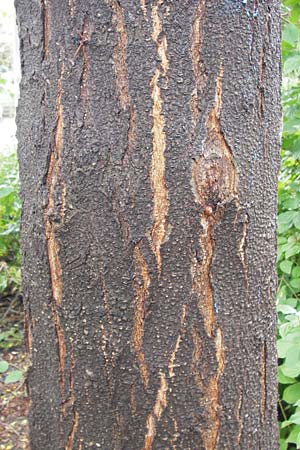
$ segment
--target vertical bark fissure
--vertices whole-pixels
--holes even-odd
[[[68,408],[72,408],[72,420],[71,429],[69,433],[65,447],[65,450],[73,450],[74,443],[76,434],[78,429],[79,421],[79,414],[76,408],[75,401],[76,401],[75,392],[75,382],[74,377],[75,367],[76,363],[74,353],[74,346],[72,342],[71,346],[70,357],[70,364],[69,387],[69,396],[68,401],[64,403],[63,408],[63,416],[66,417],[67,411]]]
[[[148,21],[147,13],[146,0],[140,0],[140,5],[145,19]]]
[[[177,420],[174,418],[173,417],[174,428],[174,432],[173,436],[170,441],[170,444],[173,450],[177,450],[177,446],[176,443],[178,439],[179,435],[179,432]]]
[[[46,207],[44,216],[45,232],[52,293],[51,306],[57,340],[59,360],[59,367],[62,402],[64,398],[64,369],[66,349],[63,330],[60,323],[59,314],[57,308],[60,306],[62,298],[62,271],[59,256],[59,248],[55,234],[55,227],[51,217],[55,210],[55,191],[61,175],[61,156],[63,141],[63,115],[62,96],[63,92],[62,87],[62,81],[64,73],[64,64],[62,64],[60,76],[58,80],[58,92],[56,101],[57,111],[57,115],[54,139],[54,148],[51,154],[46,179],[46,183],[48,191],[48,202]],[[61,210],[61,220],[63,221],[64,212]]]
[[[138,362],[142,380],[145,388],[147,388],[149,380],[148,370],[143,349],[144,323],[145,323],[145,302],[148,295],[149,294],[150,278],[146,261],[138,244],[134,249],[134,254],[133,252],[135,267],[134,289],[136,294],[134,316],[134,321],[131,339],[131,346],[136,355]]]
[[[74,59],[75,59],[80,51],[82,51],[82,55],[83,61],[82,70],[80,80],[80,94],[84,104],[86,105],[89,101],[88,78],[89,80],[90,62],[88,44],[90,42],[91,36],[93,29],[89,19],[85,16],[83,20],[82,29],[80,36],[80,44],[75,54]]]
[[[166,377],[164,373],[160,370],[160,386],[157,392],[156,399],[152,412],[148,416],[146,425],[147,431],[144,442],[143,450],[151,450],[156,434],[156,426],[160,420],[163,413],[167,406],[167,397],[168,385]]]
[[[44,58],[48,57],[49,50],[50,30],[50,16],[48,0],[41,0],[42,11],[43,19],[43,48]]]
[[[117,41],[113,51],[113,57],[116,85],[116,87],[121,108],[129,112],[129,116],[127,138],[127,145],[122,156],[122,164],[127,164],[135,141],[135,110],[129,92],[129,83],[127,65],[127,36],[123,9],[117,0],[109,0],[109,4],[113,12],[113,20],[112,20],[117,36]]]
[[[263,422],[265,419],[266,408],[267,402],[267,388],[266,371],[266,367],[267,351],[266,342],[263,342],[262,347],[261,355],[260,368],[260,378],[261,398],[261,415]]]
[[[180,329],[173,352],[171,354],[168,365],[169,373],[169,377],[171,378],[175,377],[175,373],[174,368],[175,370],[175,365],[176,355],[180,347],[181,342],[183,337],[185,333],[185,329],[184,328],[187,310],[187,305],[183,305],[182,310],[180,321],[181,326]]]
[[[196,257],[193,258],[191,268],[193,282],[191,287],[198,297],[198,306],[204,321],[204,325],[207,336],[214,341],[217,368],[215,374],[211,376],[206,386],[200,375],[195,377],[196,383],[206,399],[208,412],[207,425],[202,434],[205,450],[214,450],[218,442],[220,422],[218,415],[219,406],[219,381],[225,367],[225,354],[222,330],[216,326],[216,316],[219,307],[214,302],[211,278],[211,268],[215,247],[213,235],[214,229],[221,221],[224,214],[224,209],[227,203],[234,199],[238,205],[239,202],[237,188],[238,183],[236,170],[232,152],[222,133],[220,123],[220,117],[222,106],[222,80],[224,73],[222,64],[216,81],[215,98],[215,103],[208,115],[206,122],[206,135],[203,141],[200,156],[194,159],[192,165],[192,188],[196,202],[200,204],[202,211],[200,215],[200,220],[202,231],[199,237],[199,242],[203,255],[201,263]],[[193,357],[200,356],[198,349]],[[242,249],[246,237],[242,237]]]
[[[113,50],[113,57],[115,72],[116,86],[121,107],[125,110],[130,107],[130,102],[128,81],[127,66],[126,56],[127,42],[127,37],[124,19],[124,13],[123,9],[117,0],[109,0],[110,7],[112,8],[113,14],[113,24],[117,34],[117,41],[115,46]]]
[[[166,376],[164,372],[160,371],[159,373],[160,377],[160,387],[157,392],[156,399],[152,412],[148,416],[146,423],[147,432],[145,437],[143,450],[151,450],[156,434],[156,429],[157,425],[161,419],[161,417],[167,406],[167,400],[168,384]],[[181,320],[181,328],[178,336],[176,341],[174,349],[171,354],[168,362],[169,378],[175,377],[175,359],[183,336],[185,332],[184,327],[185,320],[187,311],[187,305],[183,305],[182,309]],[[179,435],[176,419],[175,421],[175,432],[172,440],[173,444],[172,446],[176,449],[175,443]]]
[[[74,414],[73,418],[71,431],[68,438],[67,443],[65,447],[65,450],[73,450],[74,446],[74,442],[76,434],[78,427],[79,420],[79,416],[77,411],[75,411]]]
[[[106,323],[104,321],[100,324],[101,336],[101,348],[103,355],[105,372],[106,372],[107,383],[110,396],[112,396],[112,369],[114,365],[114,357],[113,352],[109,355],[107,347],[109,342],[112,348],[113,344],[112,335],[112,329],[113,325],[109,302],[108,297],[109,293],[108,293],[104,278],[101,270],[100,279],[100,283],[102,294],[104,309],[105,313]]]
[[[243,429],[243,417],[241,411],[242,411],[243,399],[243,390],[241,389],[238,401],[237,408],[237,422],[238,420],[239,430],[237,436],[237,445],[238,445],[240,450],[242,450],[241,445],[241,441]]]
[[[193,122],[192,127],[192,136],[194,135],[196,126],[199,116],[199,110],[198,106],[199,98],[203,91],[206,81],[205,68],[201,60],[201,52],[203,36],[203,20],[205,5],[205,0],[200,0],[196,9],[194,16],[192,25],[191,48],[191,56],[194,75],[196,85],[191,97],[190,104]]]
[[[68,0],[68,4],[71,18],[75,17],[74,16],[75,8],[75,0]]]
[[[153,194],[153,215],[154,223],[150,235],[152,249],[156,257],[158,272],[160,275],[162,267],[161,247],[164,242],[167,235],[167,220],[169,204],[168,195],[165,179],[165,151],[166,147],[165,120],[163,113],[163,102],[159,82],[162,77],[167,83],[167,75],[169,67],[169,62],[167,54],[167,40],[166,36],[163,32],[162,21],[159,15],[159,6],[163,4],[163,0],[159,0],[152,8],[152,38],[157,47],[157,52],[161,62],[159,67],[157,67],[150,83],[152,100],[153,100],[152,115],[153,119],[152,136],[153,134],[151,171],[150,175]]]

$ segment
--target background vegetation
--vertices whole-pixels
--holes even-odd
[[[283,99],[284,121],[281,158],[282,156],[282,167],[280,176],[278,196],[279,213],[278,220],[278,271],[279,281],[277,307],[278,313],[278,346],[279,366],[278,370],[279,390],[279,408],[280,450],[300,449],[300,171],[300,85],[299,81],[300,71],[300,2],[296,0],[285,0],[283,7],[283,38],[282,45],[283,67]]]
[[[300,449],[300,169],[300,4],[299,0],[285,0],[283,6],[283,42],[282,46],[283,64],[283,99],[284,121],[282,147],[282,168],[280,176],[278,196],[279,213],[278,220],[278,269],[279,281],[277,305],[278,315],[278,347],[279,365],[278,369],[279,391],[279,408],[280,450]],[[19,346],[22,340],[22,330],[17,319],[9,320],[9,315],[20,302],[20,262],[19,239],[20,206],[17,164],[15,149],[0,155],[0,318],[0,350]],[[19,370],[9,370],[9,364],[0,357],[0,373],[6,374],[5,383],[15,382],[22,376]],[[0,46],[0,86],[3,90],[6,82],[2,75],[11,63],[7,49]]]

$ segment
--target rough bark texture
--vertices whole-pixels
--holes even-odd
[[[19,152],[23,206],[22,228],[23,272],[28,350],[33,361],[27,377],[31,402],[31,450],[157,450],[274,450],[278,448],[276,411],[275,290],[276,181],[279,163],[280,127],[280,0],[259,1],[225,0],[16,0],[23,74],[18,115]]]

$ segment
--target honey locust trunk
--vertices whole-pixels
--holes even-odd
[[[279,164],[280,128],[280,0],[259,1],[219,0],[34,0],[16,0],[21,52],[22,80],[17,122],[23,207],[22,226],[23,278],[28,352],[32,362],[28,374],[31,450],[157,450],[274,450],[278,448],[276,409],[277,394],[275,336],[276,327],[275,292],[276,183]]]

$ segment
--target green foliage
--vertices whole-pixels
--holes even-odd
[[[16,370],[18,369],[11,371],[5,378],[5,384],[9,384],[19,382],[23,377],[23,372],[20,370]]]
[[[298,0],[284,0],[282,53],[283,57],[283,98],[284,120],[282,147],[282,166],[279,185],[278,243],[278,267],[279,283],[277,307],[278,313],[278,338],[277,342],[279,362],[278,374],[279,388],[279,402],[280,450],[300,449],[300,289],[300,131],[300,4]]]
[[[8,370],[9,366],[10,365],[6,362],[8,361],[2,360],[0,360],[0,374],[6,372]]]
[[[10,294],[19,290],[20,286],[20,261],[19,238],[20,214],[19,184],[18,177],[17,162],[15,152],[13,152],[8,155],[0,155],[0,295]]]
[[[0,349],[8,349],[14,347],[20,347],[22,343],[22,336],[20,332],[19,327],[16,325],[11,327],[7,330],[0,333]]]
[[[0,360],[0,375],[5,374],[4,383],[7,384],[16,383],[22,380],[25,373],[21,370],[16,368],[5,360]]]

